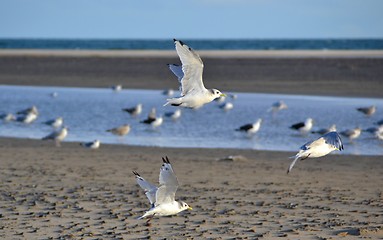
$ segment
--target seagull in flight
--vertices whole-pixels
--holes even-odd
[[[299,152],[294,156],[291,158],[294,158],[293,162],[290,165],[287,171],[288,174],[291,171],[297,160],[304,160],[308,158],[315,158],[324,156],[335,150],[339,150],[339,151],[343,150],[343,144],[341,139],[337,132],[330,132],[313,141],[308,142],[302,146],[301,147]]]
[[[138,185],[144,190],[147,197],[152,207],[143,215],[138,219],[141,219],[149,217],[148,223],[154,216],[167,216],[174,215],[182,211],[187,210],[193,210],[187,203],[180,201],[175,201],[175,194],[179,185],[178,180],[169,161],[168,157],[162,158],[163,162],[160,170],[159,181],[159,188],[147,181],[142,177],[135,171],[133,171]]]
[[[177,98],[173,98],[167,99],[167,102],[163,105],[165,106],[169,104],[173,106],[178,106],[197,109],[219,97],[226,96],[216,89],[206,89],[204,85],[202,77],[204,64],[201,59],[197,53],[193,49],[189,47],[181,41],[174,39],[175,47],[181,61],[182,66],[174,64],[169,64],[168,66],[173,73],[177,76],[181,86],[180,85],[181,96]]]

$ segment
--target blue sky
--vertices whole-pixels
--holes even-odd
[[[267,38],[383,38],[383,0],[193,0],[189,1],[177,0],[72,0],[0,0],[0,38],[99,38],[162,39],[175,38],[192,39],[211,38],[215,39],[224,38],[254,38],[258,39]]]

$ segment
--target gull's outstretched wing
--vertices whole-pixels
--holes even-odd
[[[132,172],[135,174],[135,175],[137,183],[141,188],[145,190],[145,193],[150,202],[151,206],[152,205],[155,203],[156,199],[156,195],[157,187],[154,185],[150,183],[143,178],[135,171]]]
[[[180,83],[181,83],[182,78],[184,77],[184,73],[182,69],[182,66],[175,64],[168,64],[169,69],[176,75]]]
[[[176,50],[182,63],[183,78],[181,80],[181,95],[183,96],[190,92],[195,91],[201,91],[205,89],[202,78],[203,68],[203,63],[201,59],[197,53],[192,49],[182,42],[174,39],[175,45]]]
[[[174,201],[175,201],[175,194],[177,190],[179,183],[178,185],[178,180],[175,174],[169,161],[168,157],[164,158],[161,159],[163,159],[163,163],[160,172],[159,179],[159,183],[160,185],[157,191],[156,196],[156,201],[155,205],[166,203],[170,203]]]
[[[339,150],[343,150],[343,144],[341,139],[338,133],[334,131],[332,132],[330,132],[322,136],[323,140],[324,138],[325,143],[329,144],[333,146]]]

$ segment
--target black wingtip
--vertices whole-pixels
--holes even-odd
[[[162,157],[163,162],[166,163],[170,164],[170,162],[167,156],[165,157],[166,158]]]
[[[179,41],[177,39],[173,38],[173,40],[174,42]]]
[[[136,171],[132,171],[134,175],[139,177],[140,176]]]

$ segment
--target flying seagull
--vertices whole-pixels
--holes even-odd
[[[290,165],[287,171],[288,174],[291,171],[297,160],[304,160],[308,158],[315,158],[324,156],[335,150],[339,150],[339,151],[343,150],[343,144],[341,139],[337,132],[330,132],[313,141],[308,142],[302,146],[301,147],[299,152],[294,156],[291,158],[294,158],[293,162]]]
[[[180,85],[181,96],[177,98],[173,98],[167,99],[167,102],[163,105],[165,106],[169,104],[173,106],[179,106],[189,108],[198,108],[208,103],[221,96],[225,96],[219,90],[215,89],[206,89],[203,83],[202,77],[204,64],[201,59],[197,53],[193,49],[189,47],[181,41],[174,39],[175,47],[181,61],[182,62],[182,66],[171,64],[168,65],[171,71],[177,76],[181,86]]]
[[[165,216],[174,215],[182,211],[187,210],[193,210],[187,203],[180,201],[175,201],[175,194],[179,185],[178,180],[169,161],[168,157],[162,158],[163,162],[162,166],[160,170],[159,181],[159,188],[147,181],[142,177],[135,171],[133,171],[137,182],[140,187],[144,190],[147,197],[152,207],[142,215],[139,219],[150,217],[149,221],[155,216]]]

